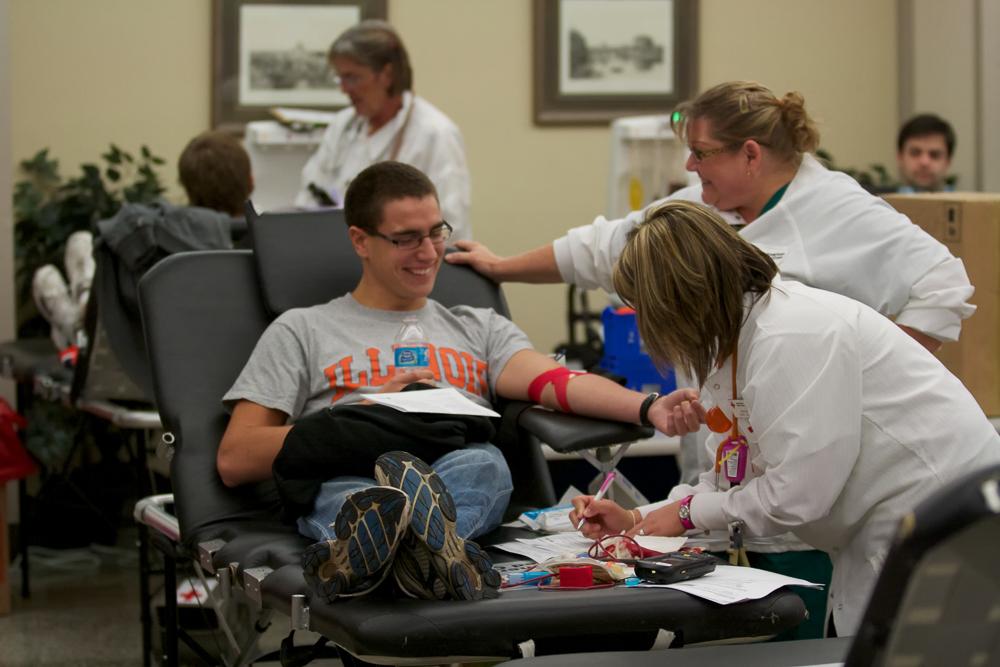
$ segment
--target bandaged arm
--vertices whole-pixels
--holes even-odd
[[[585,416],[639,424],[639,411],[645,395],[625,388],[601,376],[585,373],[571,378],[566,385],[566,398],[572,413]],[[524,349],[515,354],[502,369],[496,383],[497,391],[501,396],[516,400],[530,400],[528,388],[534,379],[544,372],[560,368],[554,360],[533,350]],[[562,411],[553,383],[548,383],[541,392],[541,404],[552,409]]]

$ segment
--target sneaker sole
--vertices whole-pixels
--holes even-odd
[[[408,520],[408,498],[396,488],[375,487],[357,492],[347,498],[333,525],[337,539],[318,542],[307,548],[303,554],[303,573],[309,588],[329,602],[340,597],[361,595],[375,588],[389,572],[389,565],[405,531]]]
[[[397,585],[404,594],[412,598],[428,600],[447,600],[450,596],[449,590],[433,564],[433,556],[424,543],[410,534],[400,547],[392,566],[392,572]]]
[[[377,459],[375,471],[377,482],[400,489],[409,497],[411,509],[410,530],[430,550],[433,564],[452,597],[463,600],[474,600],[496,596],[501,581],[500,576],[493,568],[490,559],[476,543],[459,537],[454,529],[457,514],[453,499],[438,475],[423,461],[405,452],[391,452]]]

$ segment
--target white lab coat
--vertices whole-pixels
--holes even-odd
[[[944,341],[958,340],[962,319],[969,317],[976,308],[967,302],[973,291],[961,260],[953,257],[946,248],[885,202],[863,190],[852,177],[826,169],[808,153],[783,197],[776,206],[740,230],[742,236],[773,256],[784,277],[853,298],[902,324]],[[611,278],[615,261],[626,243],[628,232],[643,219],[646,211],[637,211],[617,221],[598,217],[591,225],[575,228],[553,243],[558,266],[564,281],[584,287],[612,290]],[[700,184],[682,190],[669,197],[702,203]],[[742,223],[737,214],[715,211],[732,223]]]
[[[456,240],[472,238],[469,216],[470,200],[470,179],[462,136],[457,126],[442,112],[422,98],[405,91],[402,107],[395,117],[370,136],[368,121],[356,113],[352,106],[337,113],[329,126],[317,151],[308,161],[302,171],[302,187],[294,202],[299,206],[314,207],[318,203],[306,188],[311,182],[333,194],[335,200],[341,204],[348,185],[358,173],[375,162],[391,159],[399,132],[403,133],[396,160],[412,165],[425,173],[436,187],[443,217],[455,228],[452,238]]]
[[[790,531],[811,545],[831,554],[834,568],[829,600],[839,634],[854,634],[900,517],[946,482],[976,468],[1000,461],[1000,437],[967,389],[925,349],[888,320],[856,301],[776,277],[769,296],[752,307],[740,332],[736,390],[749,411],[749,424],[740,422],[750,446],[750,464],[743,484],[730,490],[724,477],[718,487],[714,471],[704,472],[696,486],[676,486],[665,501],[641,508],[643,514],[693,493],[690,516],[698,529],[725,529],[729,521],[742,520],[749,535],[775,535]],[[708,398],[732,417],[731,357],[706,379]],[[714,447],[725,436],[714,435]]]

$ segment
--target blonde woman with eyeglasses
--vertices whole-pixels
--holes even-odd
[[[780,98],[758,82],[733,81],[718,85],[679,107],[672,116],[675,133],[690,147],[687,170],[697,173],[701,183],[674,193],[670,198],[704,203],[775,260],[784,276],[856,299],[887,316],[929,349],[936,350],[943,341],[957,341],[962,321],[976,309],[967,302],[973,291],[961,260],[882,200],[868,193],[846,174],[828,170],[811,155],[819,145],[819,132],[806,110],[802,95],[793,91]],[[611,289],[611,273],[629,232],[643,219],[644,211],[636,211],[619,220],[596,219],[593,224],[575,228],[553,243],[514,257],[500,258],[478,243],[456,244],[467,252],[450,254],[447,261],[469,264],[497,281],[566,282],[587,288]]]
[[[582,532],[591,538],[614,533],[677,536],[691,530],[726,529],[730,522],[741,521],[747,535],[766,536],[790,532],[831,556],[834,565],[829,601],[837,635],[854,635],[899,519],[923,499],[960,474],[1000,461],[1000,437],[963,384],[891,321],[855,300],[782,278],[773,259],[743,238],[709,208],[687,202],[669,202],[653,207],[628,236],[612,277],[616,292],[636,310],[641,337],[655,361],[688,371],[704,388],[703,401],[727,408],[728,427],[712,437],[721,465],[702,474],[697,484],[676,486],[664,501],[629,511],[608,500],[577,497],[569,520],[584,519]],[[724,460],[733,440],[740,442],[735,465]]]

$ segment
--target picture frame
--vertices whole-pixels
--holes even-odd
[[[331,44],[342,31],[364,19],[387,18],[387,0],[212,0],[212,82],[211,127],[241,135],[246,122],[269,118],[269,108],[278,106],[307,107],[312,109],[331,110],[345,106],[348,100],[336,87],[325,56]]]
[[[534,121],[537,125],[606,124],[616,117],[641,114],[665,113],[697,92],[697,0],[534,0],[533,15]]]

